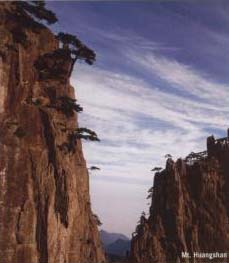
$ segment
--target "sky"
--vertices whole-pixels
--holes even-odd
[[[108,1],[72,2],[48,2],[47,6],[57,14],[59,21],[53,28],[54,31],[68,32],[75,35],[96,52],[96,63],[92,66],[79,62],[75,67],[70,81],[75,88],[77,100],[84,107],[84,112],[79,114],[79,123],[81,127],[87,127],[97,132],[101,142],[83,142],[84,153],[88,166],[96,165],[102,169],[97,172],[90,172],[90,189],[93,209],[103,222],[102,229],[112,232],[122,233],[131,236],[142,211],[148,212],[147,190],[153,185],[153,174],[150,170],[155,166],[164,166],[166,161],[164,157],[168,152],[174,159],[185,156],[192,151],[196,152],[206,150],[206,137],[213,134],[217,137],[225,136],[228,127],[229,103],[229,2],[220,0],[192,1],[165,1],[139,2],[135,1],[117,2]]]

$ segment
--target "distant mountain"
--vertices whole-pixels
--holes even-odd
[[[103,230],[100,231],[100,236],[106,252],[109,256],[111,258],[119,256],[120,258],[124,258],[126,255],[127,250],[130,251],[130,239],[124,235],[119,233],[110,233]]]
[[[129,263],[129,260],[127,258],[116,255],[113,255],[109,254],[107,258],[109,263]]]
[[[102,241],[102,242],[104,245],[104,247],[106,247],[111,244],[118,240],[119,239],[128,241],[129,239],[129,238],[122,234],[118,233],[110,233],[106,231],[102,230],[100,232],[100,237]]]
[[[107,253],[113,255],[117,255],[125,257],[127,255],[127,251],[130,251],[130,240],[127,240],[119,239],[107,246],[106,247],[105,249]]]

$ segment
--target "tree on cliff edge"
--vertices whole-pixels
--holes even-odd
[[[27,37],[26,30],[29,29],[35,32],[35,33],[39,32],[39,29],[44,26],[38,22],[43,21],[43,20],[49,24],[52,24],[58,21],[58,20],[55,14],[51,11],[47,9],[46,9],[44,1],[12,1],[12,5],[15,9],[15,11],[13,12],[8,12],[7,14],[9,21],[14,21],[14,23],[10,30],[12,34],[13,38],[14,41],[23,45],[23,46],[27,46],[28,42]]]
[[[73,59],[73,65],[78,60],[82,60],[86,62],[87,64],[92,65],[95,61],[96,56],[95,52],[82,43],[77,37],[71,34],[61,32],[57,35],[57,39],[63,44],[63,49],[68,50],[70,51],[72,59]]]
[[[47,9],[46,9],[44,1],[28,1],[30,2],[24,1],[18,1],[20,2],[16,2],[17,7],[19,12],[23,12],[24,11],[30,15],[34,16],[37,19],[41,20],[45,20],[48,24],[52,24],[58,21],[58,20],[55,14],[51,11]]]

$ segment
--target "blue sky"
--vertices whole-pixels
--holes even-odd
[[[100,215],[104,230],[123,233],[129,235],[134,229],[142,210],[148,211],[147,191],[153,183],[153,176],[150,171],[153,166],[165,164],[164,154],[169,153],[175,157],[183,157],[192,151],[200,151],[206,148],[205,138],[213,133],[217,136],[224,136],[228,125],[229,109],[229,5],[228,1],[190,1],[114,2],[48,2],[48,7],[58,15],[60,21],[52,28],[55,30],[69,32],[76,35],[97,53],[97,62],[92,67],[79,62],[75,67],[71,81],[75,88],[78,101],[84,108],[84,112],[79,116],[80,125],[88,127],[96,131],[101,139],[101,143],[84,143],[85,156],[89,166],[94,165],[101,167],[101,171],[90,175],[93,210]]]

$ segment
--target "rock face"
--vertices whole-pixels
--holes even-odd
[[[207,141],[208,150],[199,154],[192,153],[186,160],[179,159],[175,162],[170,159],[167,162],[166,167],[163,171],[156,173],[155,178],[149,218],[141,217],[140,223],[137,227],[132,239],[131,250],[131,263],[175,262],[209,262],[209,257],[203,258],[198,257],[194,252],[207,253],[215,253],[213,252],[225,253],[229,251],[229,137],[217,140],[216,141],[212,135]],[[229,255],[219,254],[217,259],[210,261],[213,262],[228,262]],[[182,257],[182,252],[187,252],[187,254]]]
[[[72,135],[77,128],[76,113],[70,109],[66,113],[62,98],[74,98],[74,90],[69,81],[71,58],[62,58],[56,54],[59,44],[53,34],[45,27],[37,23],[23,23],[18,16],[14,2],[1,2],[0,7],[0,145],[1,152],[0,157],[0,263],[100,263],[105,261],[97,229],[96,220],[91,211],[89,192],[89,180],[80,140],[73,140]],[[55,72],[54,76],[49,72]]]

